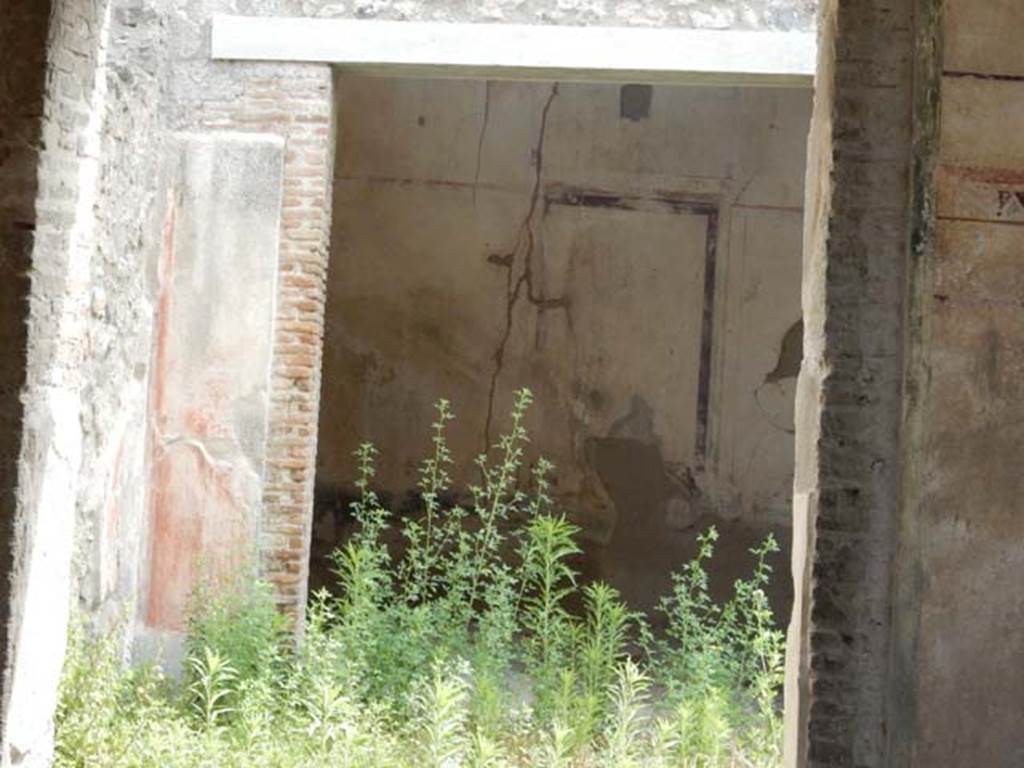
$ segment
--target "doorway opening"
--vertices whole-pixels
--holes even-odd
[[[524,425],[531,435],[530,451],[554,460],[553,500],[583,531],[582,576],[618,585],[633,609],[650,613],[673,570],[693,555],[700,532],[715,524],[725,545],[710,567],[711,602],[732,586],[730,577],[752,563],[747,547],[774,531],[787,551],[794,457],[793,398],[802,355],[801,289],[803,186],[814,55],[810,36],[759,36],[725,33],[275,19],[214,19],[213,58],[335,64],[333,123],[334,166],[330,268],[306,303],[319,331],[312,370],[317,418],[317,484],[311,548],[292,560],[311,593],[335,580],[328,554],[346,541],[356,545],[340,569],[353,578],[360,562],[396,565],[380,548],[411,541],[404,523],[425,516],[416,496],[417,465],[429,449],[433,402],[448,397],[459,416],[450,426],[455,489],[465,488],[475,457],[505,431],[512,393],[529,386],[536,400]],[[381,664],[398,686],[409,684],[438,646],[475,647],[482,603],[476,576],[442,582],[470,589],[417,592],[400,569],[372,582],[396,585],[380,605],[398,623],[375,635],[386,646],[412,638],[417,662]],[[403,533],[359,537],[350,506],[360,484],[352,451],[368,439],[382,451],[371,486]],[[773,603],[780,628],[790,611],[787,557],[774,558]],[[783,647],[775,633],[767,707],[757,709],[775,723]],[[314,627],[326,611],[349,616],[348,597],[340,602],[313,600]],[[310,167],[291,183],[302,190],[321,182],[321,171]],[[442,634],[422,633],[399,619],[423,617]],[[307,480],[313,461],[304,456],[288,461]],[[532,595],[523,555],[520,597]],[[511,643],[549,633],[512,630]],[[709,631],[701,648],[729,647]],[[463,606],[453,622],[440,617],[452,605]],[[782,725],[771,725],[773,753]],[[283,361],[274,366],[286,378],[293,374]],[[515,623],[524,603],[512,602]],[[291,217],[319,218],[315,209]]]
[[[670,573],[696,554],[697,534],[714,524],[721,537],[711,569],[712,593],[723,598],[754,563],[750,549],[771,532],[781,543],[769,597],[780,626],[787,623],[793,594],[788,565],[793,457],[793,400],[802,351],[800,296],[803,182],[811,97],[810,89],[678,85],[392,78],[345,74],[336,76],[337,141],[309,593],[333,583],[329,556],[353,530],[349,504],[356,493],[354,449],[369,440],[381,451],[375,486],[392,508],[404,515],[418,514],[418,465],[428,450],[434,402],[447,397],[458,417],[449,428],[457,489],[475,481],[473,460],[505,429],[514,391],[528,386],[536,399],[526,423],[533,453],[552,460],[554,504],[581,528],[583,577],[610,581],[634,609],[651,613],[671,584]]]

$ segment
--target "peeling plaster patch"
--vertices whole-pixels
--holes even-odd
[[[761,542],[770,529],[786,545],[789,535],[782,529],[772,529],[750,521],[730,519],[711,513],[689,469],[674,467],[666,463],[653,435],[645,434],[647,425],[644,402],[635,400],[630,415],[619,423],[621,433],[630,437],[591,438],[586,441],[587,459],[616,508],[616,519],[610,536],[603,545],[587,549],[585,571],[608,581],[619,589],[632,607],[652,612],[659,596],[670,587],[670,573],[695,555],[696,533],[714,525],[722,536],[712,567],[712,589],[717,599],[725,599],[735,579],[748,575],[751,564],[750,548]],[[769,598],[778,616],[785,617],[792,595],[789,580],[781,579],[771,585]],[[785,554],[772,557],[778,567],[785,562]]]
[[[772,383],[791,378],[796,378],[799,374],[803,353],[803,320],[799,319],[787,330],[781,342],[779,356],[775,368],[766,375],[764,383]]]
[[[627,437],[607,437],[603,438],[590,438],[586,441],[588,462],[593,467],[603,486],[613,501],[618,514],[617,526],[634,523],[639,509],[661,512],[674,489],[666,473],[659,448],[653,443]]]
[[[587,459],[617,511],[616,528],[636,516],[638,509],[660,521],[670,521],[674,528],[686,528],[700,515],[699,492],[689,467],[670,468],[663,457],[660,442],[654,431],[654,410],[641,396],[633,395],[629,412],[614,423],[605,438],[589,438],[584,442]]]
[[[776,366],[765,377],[763,381],[753,392],[753,400],[766,422],[779,431],[791,435],[795,435],[795,429],[791,424],[778,422],[779,416],[773,413],[771,408],[767,407],[762,400],[762,390],[770,384],[780,387],[784,381],[795,380],[799,374],[803,356],[803,322],[802,318],[789,328],[783,337]],[[752,453],[750,459],[751,463],[757,453]]]

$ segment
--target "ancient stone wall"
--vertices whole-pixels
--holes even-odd
[[[152,309],[147,266],[154,240],[151,231],[159,77],[153,50],[161,44],[159,17],[140,3],[67,2],[54,3],[48,42],[46,91],[33,248],[24,431],[19,476],[15,577],[4,759],[17,764],[44,764],[69,607],[74,604],[103,627],[130,620],[137,588],[143,528],[145,409]]]
[[[728,0],[636,0],[629,2],[606,0],[453,0],[444,3],[426,0],[302,0],[296,3],[303,16],[432,21],[501,22],[523,24],[550,24],[706,28],[812,30],[817,0],[745,0],[739,3]]]
[[[791,765],[1019,764],[1020,619],[1020,494],[1019,279],[1022,149],[1017,133],[1024,71],[1015,34],[1023,23],[1016,3],[966,0],[946,2],[945,52],[935,45],[939,3],[928,0],[831,1],[823,8],[822,64],[810,158],[804,271],[805,361],[799,386],[795,496],[797,601],[789,744]],[[809,27],[804,5],[788,16],[779,4],[714,4],[693,11],[688,3],[479,3],[444,6],[414,2],[231,2],[55,0],[50,29],[37,182],[32,182],[32,138],[2,122],[3,242],[23,251],[33,225],[30,312],[17,504],[9,670],[4,687],[4,761],[20,765],[45,765],[68,616],[66,594],[106,621],[146,585],[148,552],[169,542],[147,534],[145,451],[155,294],[167,188],[160,185],[164,132],[268,132],[286,143],[272,392],[258,547],[283,604],[301,612],[315,449],[333,144],[332,80],[327,67],[210,63],[207,30],[212,11],[390,18]],[[18,41],[42,34],[42,16],[15,13],[3,19],[5,48],[15,19]],[[2,96],[33,81],[30,51],[4,78]],[[18,95],[29,124],[40,103]],[[35,213],[25,201],[37,189]]]
[[[792,727],[787,736],[788,761],[797,765],[870,766],[886,764],[889,673],[892,568],[900,509],[905,293],[908,258],[914,83],[914,9],[911,0],[879,0],[870,4],[824,3],[820,23],[819,66],[809,152],[805,228],[803,294],[805,333],[803,365],[797,388],[797,431],[793,560],[797,596],[790,638],[790,685],[787,692],[787,716]]]
[[[32,261],[28,356],[15,540],[15,574],[11,604],[9,672],[5,681],[3,761],[15,765],[45,765],[52,735],[52,715],[64,649],[71,589],[71,569],[82,440],[79,417],[87,334],[89,265],[96,246],[94,208],[98,192],[100,125],[104,89],[102,75],[108,28],[108,7],[103,1],[56,2],[48,34],[46,91],[41,136],[43,150],[38,165],[39,180]]]
[[[247,64],[209,61],[208,32],[210,17],[214,12],[238,12],[233,4],[216,0],[200,3],[173,0],[168,7],[168,99],[163,113],[166,127],[176,131],[257,131],[286,137],[285,193],[281,241],[282,270],[279,285],[272,399],[259,550],[262,574],[272,581],[281,602],[301,612],[305,594],[320,382],[320,361],[333,142],[326,140],[331,130],[332,106],[329,69],[321,66]],[[767,2],[740,9],[726,4],[710,7],[705,15],[681,3],[669,8],[649,4],[624,7],[543,3],[453,4],[350,4],[269,0],[248,4],[247,13],[427,20],[509,21],[578,24],[595,23],[804,28],[810,23],[810,6]],[[149,542],[151,550],[174,542],[158,539],[155,528]]]
[[[140,576],[140,559],[146,556],[144,537],[148,522],[144,509],[146,494],[146,408],[154,317],[155,269],[159,239],[160,196],[156,181],[163,141],[159,128],[162,64],[154,52],[164,45],[165,26],[159,14],[139,0],[124,0],[111,4],[109,40],[104,72],[104,88],[95,230],[96,248],[89,265],[88,313],[83,365],[82,412],[83,445],[77,513],[80,554],[78,592],[81,607],[107,624],[129,618],[134,611]]]

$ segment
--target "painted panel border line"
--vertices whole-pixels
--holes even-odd
[[[664,192],[651,195],[622,195],[600,190],[551,185],[545,193],[545,206],[562,205],[578,207],[630,210],[658,209],[674,214],[686,213],[706,217],[705,255],[698,379],[695,422],[695,467],[703,471],[707,465],[712,368],[714,349],[714,325],[717,261],[719,236],[720,204],[717,199],[696,195],[677,194]]]
[[[325,63],[368,74],[434,77],[697,84],[812,88],[816,57],[816,41],[814,33],[674,29],[409,22],[216,15],[212,22],[211,55],[214,60],[284,61]]]

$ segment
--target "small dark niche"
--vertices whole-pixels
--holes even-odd
[[[634,121],[642,120],[649,118],[653,96],[653,89],[652,85],[636,84],[628,84],[621,87],[620,92],[620,117]]]

